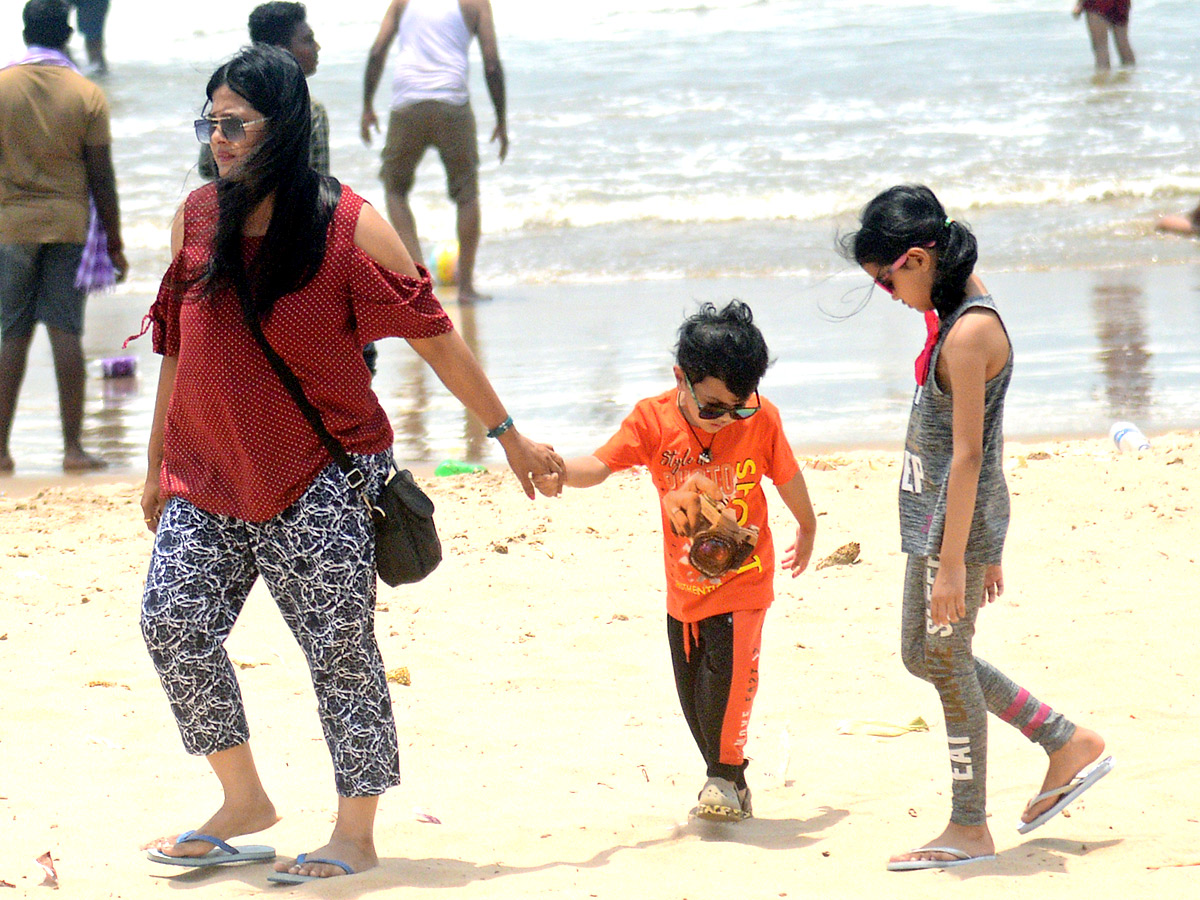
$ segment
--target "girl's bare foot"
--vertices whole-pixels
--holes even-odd
[[[993,855],[995,851],[994,842],[987,825],[973,826],[958,825],[951,822],[939,836],[925,845],[927,847],[952,847],[961,851],[973,858]],[[954,862],[960,860],[950,854],[923,849],[917,849],[891,857],[889,861],[894,863],[923,860]]]
[[[264,794],[261,800],[243,805],[225,804],[208,820],[195,831],[200,834],[209,835],[228,842],[232,838],[265,830],[278,822],[279,818],[271,801]],[[181,857],[198,857],[206,855],[213,849],[213,845],[203,840],[191,840],[176,844],[178,835],[162,838],[150,843],[146,849],[156,848],[168,856]]]
[[[1098,733],[1078,726],[1073,736],[1063,747],[1049,755],[1049,764],[1047,773],[1038,794],[1068,785],[1082,769],[1099,759],[1105,748],[1105,742]],[[1028,823],[1058,802],[1059,797],[1051,796],[1040,802],[1027,808],[1021,817],[1022,821]]]

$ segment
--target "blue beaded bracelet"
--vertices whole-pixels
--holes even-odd
[[[498,438],[514,426],[514,422],[510,414],[498,425],[486,433],[487,437],[493,439]]]

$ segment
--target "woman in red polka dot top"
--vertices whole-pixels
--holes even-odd
[[[361,347],[382,337],[405,337],[456,397],[491,429],[530,498],[533,474],[563,473],[560,456],[520,435],[479,365],[432,293],[428,272],[415,266],[395,232],[361,196],[309,168],[310,106],[304,75],[292,55],[277,48],[255,44],[218,69],[208,83],[205,116],[196,122],[197,137],[210,143],[221,178],[189,195],[172,222],[172,261],[148,318],[162,360],[142,506],[155,540],[143,601],[142,631],[189,753],[205,755],[222,784],[225,800],[213,816],[194,830],[160,841],[150,858],[173,865],[209,865],[273,855],[273,848],[232,846],[228,840],[271,827],[278,817],[256,771],[238,685],[223,645],[253,583],[262,576],[307,657],[317,694],[320,719],[333,760],[339,811],[330,841],[293,861],[276,863],[275,880],[348,875],[377,865],[372,829],[379,795],[399,781],[397,740],[383,664],[373,631],[376,582],[372,525],[365,504],[337,468],[264,355],[245,319],[256,316],[268,341],[291,368],[326,425],[378,492],[392,465],[393,432],[371,386]]]

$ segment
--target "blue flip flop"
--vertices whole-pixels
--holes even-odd
[[[277,883],[296,884],[325,879],[321,876],[294,874],[287,872],[275,872],[267,876],[267,881]],[[297,856],[296,865],[302,865],[306,863],[313,863],[333,865],[342,868],[346,875],[352,875],[356,873],[350,865],[339,860],[316,857],[309,858],[304,852]]]
[[[168,855],[156,848],[147,851],[147,856],[150,860],[163,864],[183,867],[198,868],[246,862],[270,860],[275,858],[276,852],[274,848],[266,845],[246,845],[235,847],[218,838],[190,830],[179,835],[175,842],[177,844],[193,840],[206,842],[214,845],[213,849],[203,856],[197,857],[179,857]]]
[[[1108,756],[1079,772],[1072,781],[1061,787],[1041,793],[1029,801],[1027,808],[1052,797],[1061,797],[1058,802],[1029,822],[1022,821],[1018,827],[1019,833],[1025,834],[1037,828],[1055,816],[1113,769],[1115,765],[1114,756]]]

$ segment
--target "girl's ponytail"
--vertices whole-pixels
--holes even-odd
[[[940,239],[935,245],[937,256],[931,298],[940,318],[945,319],[965,300],[967,282],[974,270],[978,258],[977,241],[972,232],[964,225],[945,217]]]

